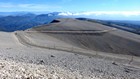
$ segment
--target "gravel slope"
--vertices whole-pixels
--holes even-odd
[[[79,47],[79,48],[91,50],[103,52],[108,52],[118,54],[123,54],[127,55],[140,56],[140,49],[139,51],[140,45],[140,36],[129,32],[117,29],[118,30],[109,31],[105,33],[91,34],[75,34],[65,33],[61,34],[56,32],[57,33],[42,33],[44,36],[45,37],[48,35],[53,37],[66,43],[75,47]],[[90,22],[86,21],[84,21],[73,19],[58,19],[59,22],[55,23],[52,23],[48,25],[44,25],[39,27],[33,28],[27,31],[39,31],[37,32],[46,31],[62,31],[79,30],[89,30],[101,31],[114,29],[114,28],[97,23]],[[41,37],[39,36],[35,37],[38,39]]]
[[[14,33],[10,33],[0,32],[0,38],[1,36],[0,43],[0,77],[4,79],[16,79],[14,78],[21,79],[139,79],[140,77],[140,68],[133,67],[126,64],[117,63],[112,61],[107,60],[104,58],[99,58],[95,56],[94,57],[90,56],[81,55],[62,51],[53,50],[38,48],[30,46],[26,46],[22,45],[14,35]]]
[[[81,51],[85,54],[78,53],[75,53],[73,50],[76,49],[87,49],[91,50],[89,49],[91,48],[86,45],[82,46],[83,43],[79,43],[75,41],[81,41],[81,38],[87,38],[82,40],[84,43],[88,44],[92,41],[95,44],[97,41],[97,46],[99,44],[100,51],[102,49],[108,48],[108,46],[104,48],[100,47],[100,44],[105,45],[108,43],[115,46],[119,46],[117,45],[113,45],[117,42],[112,42],[119,39],[123,40],[124,44],[128,43],[127,45],[131,44],[133,46],[129,46],[131,47],[134,46],[137,52],[136,53],[134,49],[132,49],[134,53],[122,52],[120,53],[125,54],[139,55],[138,53],[139,51],[137,47],[139,47],[139,37],[137,37],[137,35],[124,32],[124,31],[119,30],[111,32],[110,32],[102,36],[98,35],[93,36],[85,35],[79,36],[75,35],[71,35],[70,38],[67,34],[62,35],[56,34],[58,35],[52,34],[40,33],[28,33],[25,31],[21,31],[13,33],[0,32],[0,78],[3,79],[139,79],[140,77],[140,63],[135,61],[136,62],[130,62],[131,61],[131,57],[134,57],[133,61],[138,60],[139,62],[139,57],[130,56],[123,55],[117,55],[121,58],[122,58],[126,56],[127,60],[130,57],[129,61],[124,60],[126,59],[118,59],[116,62],[115,59],[116,55],[114,54],[111,55],[109,53],[107,54],[104,52],[104,56],[98,57],[100,56],[96,55],[96,51],[91,51],[91,53],[95,53],[95,55],[88,54],[86,53],[90,51]],[[59,27],[58,30],[62,30],[66,29],[67,30],[72,29],[71,26],[75,27],[75,31],[77,29],[89,30],[85,27],[80,26],[82,27],[77,26],[77,23],[80,24],[84,23],[85,25],[84,26],[88,24],[91,25],[96,25],[100,27],[94,27],[88,26],[92,30],[106,30],[111,29],[113,28],[103,26],[99,24],[95,24],[87,22],[85,23],[80,21],[68,19],[60,19],[62,20],[62,24],[56,24],[58,23],[51,24],[46,27],[43,26],[45,31],[46,29],[53,30],[57,28],[55,27]],[[57,47],[63,48],[64,47],[69,49],[69,47],[74,47],[72,51],[68,51],[54,50],[53,49]],[[55,47],[50,49],[41,47],[39,47],[39,45],[46,46],[51,46]],[[17,36],[18,34],[21,38],[23,37],[29,39],[22,39],[20,40]],[[105,56],[108,55],[113,58],[111,58],[111,59]],[[70,28],[67,29],[62,26],[66,26]],[[122,38],[120,34],[125,35]],[[36,30],[43,29],[41,28],[37,28]],[[94,41],[89,39],[90,38],[94,39]],[[135,63],[137,66],[132,65]],[[100,39],[104,39],[106,41],[104,41]],[[122,45],[120,48],[125,45],[120,44]],[[34,28],[33,30],[29,29],[34,32]],[[58,45],[56,46],[53,44]],[[110,41],[111,43],[108,42]],[[31,45],[34,44],[36,45]],[[98,54],[100,53],[99,51]]]

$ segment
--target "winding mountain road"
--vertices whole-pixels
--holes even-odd
[[[105,30],[98,31],[92,30],[87,30],[89,31],[85,30],[86,31],[82,30],[74,30],[68,31],[70,30],[64,31],[52,31],[54,30],[48,31],[26,31],[24,32],[31,33],[35,33],[33,32],[37,33],[35,32],[46,33],[55,33],[59,34],[57,33],[64,34],[98,34],[107,33],[112,31],[116,31],[118,29],[114,28],[113,29]]]

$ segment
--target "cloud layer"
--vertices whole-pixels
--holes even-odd
[[[78,13],[64,12],[63,12],[58,15],[69,16],[77,16],[84,15],[89,16],[93,15],[97,16],[104,15],[111,15],[109,16],[114,15],[122,15],[127,17],[132,16],[136,16],[140,15],[140,11],[93,11],[89,12],[76,12]]]

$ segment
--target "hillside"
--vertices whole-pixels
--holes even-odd
[[[138,50],[139,46],[139,36],[135,34],[120,30],[110,27],[97,23],[85,21],[82,21],[74,19],[56,19],[49,24],[36,27],[24,31],[6,32],[0,32],[0,64],[0,78],[13,79],[17,78],[20,79],[45,79],[43,78],[52,79],[61,79],[59,78],[66,79],[118,79],[116,78],[123,79],[138,79],[140,76],[140,62]],[[104,51],[106,52],[99,52]]]
[[[130,56],[126,57],[128,60],[126,60],[122,57],[125,57],[124,55],[118,56],[122,59],[116,59],[115,55],[111,58],[113,59],[103,56],[105,57],[100,57],[97,55],[93,55],[88,56],[79,54],[76,53],[71,51],[71,53],[69,52],[59,50],[55,50],[46,48],[41,48],[29,45],[30,44],[25,44],[15,35],[16,33],[20,36],[20,33],[23,38],[25,34],[25,32],[21,31],[13,33],[5,32],[0,32],[0,38],[1,36],[0,43],[0,78],[5,79],[136,79],[140,78],[140,70],[139,65],[140,67],[139,61],[133,61],[133,63],[130,59]],[[55,42],[55,39],[53,39],[45,35],[37,33],[33,34],[33,33],[30,34],[28,33],[31,39],[32,36],[32,38],[30,42],[35,42],[38,36],[41,42],[52,41],[59,44],[60,42],[63,46],[62,42],[58,41]],[[32,35],[36,37],[36,39],[33,39]],[[134,58],[134,60],[138,60],[140,58]],[[46,38],[46,41],[41,39]],[[29,42],[28,40],[24,41],[25,42]],[[46,45],[49,43],[45,43]]]
[[[137,34],[139,34],[140,36],[140,25],[139,21],[130,21],[116,20],[99,20],[95,19],[83,18],[77,18],[75,19],[86,21],[99,23],[104,25],[117,28],[123,30]]]
[[[52,37],[58,39],[56,40],[62,41],[65,43],[74,47],[76,47],[84,49],[97,51],[113,53],[120,54],[125,54],[129,55],[140,56],[140,49],[139,51],[140,45],[140,39],[139,35],[134,34],[129,32],[117,29],[115,29],[112,27],[107,26],[94,22],[83,21],[74,19],[56,19],[58,20],[53,23],[53,22],[50,24],[37,27],[33,28],[27,31],[31,34],[29,35],[33,35],[36,31],[40,33],[43,33],[44,37],[43,39],[45,39],[45,35],[47,37],[48,35]],[[34,35],[34,38],[39,39],[41,39],[39,35],[36,38]],[[60,46],[58,45],[63,46],[62,44],[58,44],[56,45]],[[47,31],[49,32],[46,32]]]

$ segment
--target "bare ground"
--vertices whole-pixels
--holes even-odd
[[[1,42],[0,47],[0,76],[1,78],[12,79],[16,79],[14,78],[21,79],[67,79],[134,79],[132,78],[136,79],[140,78],[140,69],[132,66],[128,66],[127,64],[123,64],[112,61],[107,60],[104,58],[99,58],[95,56],[88,56],[71,53],[70,53],[63,51],[59,51],[55,50],[45,49],[29,46],[25,46],[21,44],[18,40],[13,34],[14,33],[6,33],[2,32],[1,31],[0,36],[3,39],[0,39]]]
[[[64,41],[64,36],[63,38],[56,38],[56,36],[52,35],[47,35],[43,33],[30,33],[22,32],[10,33],[0,32],[0,78],[5,79],[138,79],[140,78],[140,74],[139,57],[132,56],[119,54],[114,54],[102,52],[90,51],[74,52],[75,49],[81,50],[84,48],[80,46],[78,46],[82,44],[70,44],[71,42]],[[132,41],[132,46],[135,46],[135,42],[133,45],[133,41],[139,42],[139,37],[137,37],[137,35],[130,34],[135,38],[124,37]],[[60,49],[64,47],[65,47],[69,49],[69,47],[75,47],[70,50],[72,51],[60,50]],[[70,37],[73,39],[67,38],[71,40],[72,40],[77,37],[73,36],[75,37]],[[125,34],[124,32],[120,31],[119,30],[120,34]],[[58,51],[57,46],[60,47]],[[102,28],[101,28],[97,30],[102,30]],[[80,39],[84,37],[86,36],[82,36]],[[99,37],[95,37],[97,41],[97,39]],[[103,27],[105,31],[105,29],[107,28]],[[110,34],[109,37],[105,37],[107,38],[111,37],[110,36]],[[100,55],[96,54],[101,54],[101,57]],[[66,25],[68,24],[63,24]],[[98,40],[101,41],[103,40]],[[50,47],[52,48],[47,48]],[[85,47],[84,50],[86,49]]]

